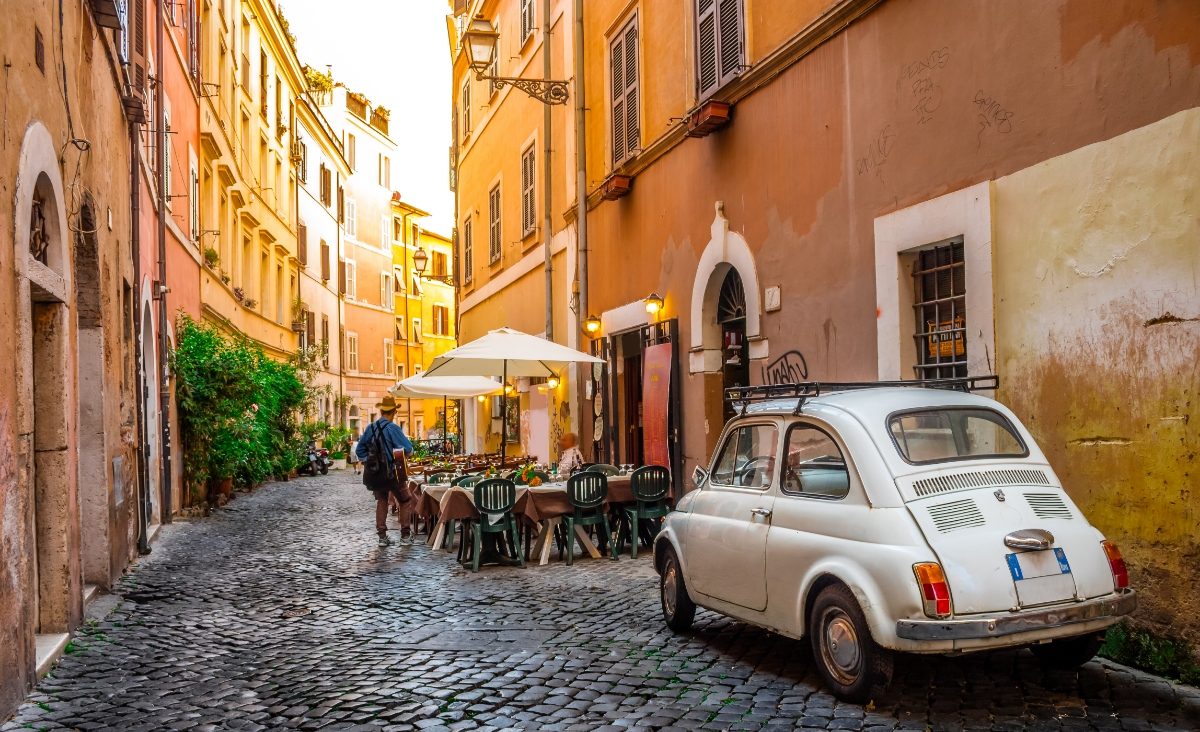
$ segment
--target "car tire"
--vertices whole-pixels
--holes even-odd
[[[820,674],[835,696],[844,701],[856,703],[867,702],[874,687],[886,685],[892,677],[893,654],[875,643],[861,608],[848,588],[837,583],[821,590],[813,605],[809,625],[809,629],[814,661]]]
[[[1056,640],[1046,644],[1031,646],[1031,651],[1043,665],[1050,668],[1067,670],[1078,668],[1094,658],[1104,641],[1105,633],[1098,633]]]
[[[690,629],[694,620],[696,606],[688,594],[679,561],[674,549],[668,546],[665,551],[660,578],[660,594],[663,617],[668,627],[674,632],[683,633]]]

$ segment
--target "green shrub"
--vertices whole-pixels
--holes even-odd
[[[1200,668],[1186,643],[1176,639],[1157,635],[1147,630],[1124,622],[1109,629],[1099,655],[1123,664],[1143,669],[1159,675],[1178,680],[1190,685],[1200,685]]]

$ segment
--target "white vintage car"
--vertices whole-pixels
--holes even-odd
[[[830,688],[843,700],[864,701],[874,685],[890,680],[893,651],[944,654],[1028,645],[1047,664],[1070,667],[1089,661],[1102,643],[1104,630],[1135,609],[1136,601],[1120,551],[1082,516],[1029,433],[1010,410],[994,400],[969,393],[972,387],[994,387],[995,378],[937,381],[938,389],[876,384],[792,385],[728,390],[741,413],[726,424],[709,469],[696,468],[696,489],[682,497],[655,540],[664,620],[677,633],[690,628],[697,605],[796,639],[810,635],[815,663]]]

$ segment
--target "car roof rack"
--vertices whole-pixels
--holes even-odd
[[[859,382],[806,382],[732,387],[725,389],[725,399],[740,408],[740,414],[744,416],[750,403],[773,400],[798,399],[793,414],[798,414],[807,399],[834,392],[879,388],[928,388],[960,391],[968,393],[980,390],[996,390],[999,383],[997,375],[947,378]]]

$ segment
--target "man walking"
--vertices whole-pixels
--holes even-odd
[[[405,484],[408,476],[402,471],[397,475],[397,458],[404,465],[403,455],[412,455],[413,445],[401,428],[393,422],[397,406],[395,399],[389,395],[376,405],[381,417],[366,427],[358,441],[355,450],[356,457],[364,462],[364,483],[372,490],[376,503],[376,529],[379,539],[378,546],[385,547],[393,544],[387,535],[386,521],[390,497],[394,496],[401,506],[400,515],[402,533],[401,543],[411,543],[409,518],[412,500]]]

